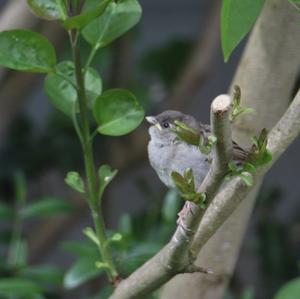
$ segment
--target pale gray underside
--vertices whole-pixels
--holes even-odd
[[[171,172],[175,171],[181,174],[183,174],[186,169],[190,168],[193,170],[196,186],[199,186],[205,177],[210,167],[209,156],[201,153],[199,149],[195,146],[191,145],[181,141],[176,141],[172,143],[163,143],[155,142],[152,138],[148,145],[148,153],[151,166],[153,167],[161,180],[167,187],[175,187],[175,186],[170,176]]]

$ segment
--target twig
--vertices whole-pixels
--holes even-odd
[[[232,145],[231,126],[230,122],[231,102],[230,97],[226,95],[219,95],[214,101],[211,106],[211,122],[212,132],[217,138],[217,142],[213,150],[213,160],[212,165],[205,179],[201,185],[198,190],[199,193],[205,192],[208,197],[211,198],[215,195],[218,190],[228,169],[228,163],[232,158]]]

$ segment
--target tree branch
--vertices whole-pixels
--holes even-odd
[[[191,249],[193,255],[197,255],[205,244],[209,239],[225,221],[228,218],[238,205],[255,186],[255,184],[250,188],[246,186],[240,178],[235,178],[223,189],[218,194],[214,199],[212,204],[209,208],[195,236]],[[269,134],[268,139],[268,150],[272,153],[273,157],[272,162],[258,169],[254,178],[256,182],[260,177],[266,173],[279,157],[288,147],[299,134],[300,132],[300,90],[299,90],[293,101],[285,113]]]
[[[194,218],[201,216],[200,208],[193,205],[193,209],[189,214],[186,220],[187,230],[184,234],[182,228],[178,227],[172,239],[161,251],[132,274],[126,279],[122,281],[110,298],[113,299],[127,299],[142,298],[159,287],[177,274],[190,272],[192,265],[192,260],[185,260],[187,264],[173,263],[170,268],[169,264],[171,256],[176,256],[172,250],[178,251],[177,257],[186,253],[181,252],[181,248],[188,248],[193,235],[191,228],[196,221]],[[240,178],[234,178],[216,195],[211,205],[205,215],[197,232],[191,247],[192,252],[194,257],[198,253],[207,241],[217,230],[221,225],[231,214],[238,205],[251,190]],[[274,158],[272,163],[258,169],[255,179],[257,179],[267,171],[281,154],[283,153],[300,132],[300,90],[285,114],[269,134],[268,148],[272,153]],[[180,246],[176,246],[180,239],[184,243]],[[226,147],[227,141],[224,140],[225,150],[230,148]],[[215,154],[218,152],[218,146],[216,146]],[[223,139],[218,136],[218,142]],[[199,213],[193,214],[194,210]],[[215,116],[223,114],[216,113]],[[177,240],[176,236],[181,238]]]
[[[155,256],[127,278],[120,283],[111,297],[111,299],[142,298],[159,287],[177,274],[182,273],[190,273],[193,260],[189,253],[189,249],[195,233],[206,210],[195,204],[187,202],[184,209],[185,212],[184,223],[178,227],[169,243]],[[219,95],[213,102],[211,106],[211,120],[212,132],[217,138],[217,142],[213,151],[214,159],[210,170],[203,183],[197,191],[206,193],[207,206],[221,185],[228,168],[228,162],[231,160],[232,152],[231,127],[229,118],[231,110],[231,101],[229,95]]]
[[[212,134],[217,137],[217,142],[213,150],[213,160],[212,165],[205,179],[201,185],[198,190],[199,193],[204,192],[206,193],[207,197],[211,198],[215,195],[222,183],[224,176],[228,169],[228,164],[232,157],[232,145],[231,126],[230,121],[231,105],[231,101],[229,95],[219,95],[213,102],[211,106],[211,122]]]

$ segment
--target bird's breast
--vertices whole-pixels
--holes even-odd
[[[207,173],[210,167],[209,156],[201,153],[199,149],[195,146],[187,144],[183,142],[177,142],[170,145],[167,144],[157,143],[150,141],[148,147],[148,153],[151,166],[154,168],[162,182],[169,187],[174,187],[174,184],[170,176],[172,171],[176,171],[182,175],[187,168],[192,168],[194,176],[196,185],[200,185]]]

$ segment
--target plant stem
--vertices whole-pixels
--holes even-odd
[[[85,70],[86,72],[89,67],[96,53],[97,53],[98,47],[94,46],[93,46],[86,62],[85,66]]]
[[[20,252],[20,246],[22,231],[22,220],[19,213],[20,208],[18,203],[15,208],[14,214],[14,218],[12,232],[9,249],[8,252],[8,262],[11,266],[15,267],[19,266],[18,264]]]
[[[88,189],[88,196],[87,200],[91,210],[97,237],[99,241],[99,249],[102,259],[102,261],[108,265],[109,269],[106,270],[108,276],[111,281],[114,281],[118,275],[116,268],[114,264],[108,243],[101,209],[98,205],[98,194],[97,179],[92,146],[92,141],[88,117],[88,112],[86,95],[84,83],[82,66],[81,62],[80,51],[78,46],[74,39],[74,36],[71,32],[71,40],[77,85],[78,85],[78,94],[80,114],[82,145]]]

